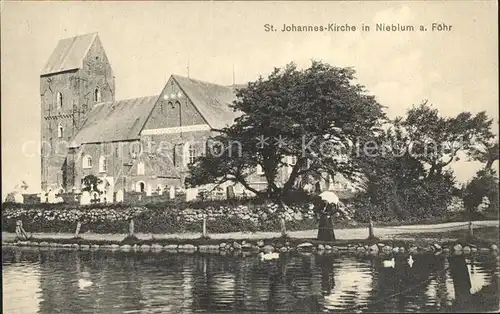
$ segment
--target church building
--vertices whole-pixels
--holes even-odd
[[[236,99],[234,86],[224,86],[200,81],[173,74],[158,95],[115,101],[115,81],[110,63],[97,33],[60,40],[40,75],[41,113],[41,166],[42,190],[62,190],[69,191],[82,188],[82,178],[91,174],[103,180],[107,191],[114,192],[121,189],[128,191],[159,191],[167,186],[182,187],[189,163],[202,153],[207,138],[219,129],[231,124],[238,115],[228,106]]]
[[[206,145],[206,139],[222,128],[233,123],[238,114],[228,106],[236,99],[234,86],[224,86],[172,74],[159,94],[135,99],[115,100],[115,81],[110,63],[97,33],[93,33],[60,40],[40,75],[41,115],[41,170],[42,190],[65,191],[80,190],[86,175],[94,175],[102,180],[105,193],[109,193],[108,199],[113,200],[113,194],[119,190],[151,193],[164,191],[166,187],[183,187],[189,163],[202,153]],[[265,185],[265,181],[258,169],[249,182],[254,186]]]

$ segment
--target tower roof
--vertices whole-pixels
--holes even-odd
[[[98,36],[98,33],[91,33],[69,38],[61,39],[52,53],[48,61],[42,71],[41,76],[57,73],[70,70],[80,69],[83,65],[83,61],[92,45]]]

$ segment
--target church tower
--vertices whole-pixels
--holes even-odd
[[[73,164],[68,156],[69,149],[72,139],[83,124],[90,109],[97,104],[103,102],[114,101],[115,93],[115,83],[112,69],[97,33],[93,33],[60,40],[50,57],[40,76],[41,114],[41,182],[42,190],[66,188],[73,185]]]

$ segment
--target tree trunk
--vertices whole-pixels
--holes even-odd
[[[79,221],[78,220],[76,229],[75,231],[74,238],[78,238],[81,227],[81,222]]]
[[[485,169],[490,170],[492,167],[494,160],[490,159],[489,158],[486,164]]]
[[[323,241],[336,241],[333,226],[333,217],[328,218],[325,214],[320,214],[319,221],[318,234],[317,239]]]

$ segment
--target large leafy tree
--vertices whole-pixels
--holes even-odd
[[[453,117],[444,117],[440,116],[438,110],[434,108],[426,101],[417,106],[415,106],[409,110],[404,118],[399,117],[395,121],[395,131],[399,136],[399,140],[408,151],[428,169],[426,177],[429,178],[435,176],[439,177],[443,175],[444,169],[454,161],[458,161],[460,151],[468,154],[475,149],[476,143],[487,142],[494,137],[491,130],[493,120],[488,118],[485,112],[480,112],[475,115],[469,112],[462,112]]]
[[[237,99],[231,106],[242,114],[233,125],[220,130],[220,135],[210,138],[208,153],[197,160],[191,168],[187,183],[193,185],[199,185],[230,181],[241,184],[258,195],[280,200],[292,190],[300,178],[313,176],[322,177],[329,175],[341,174],[349,178],[355,177],[361,169],[353,142],[366,143],[378,129],[385,118],[382,106],[360,85],[355,83],[355,69],[334,67],[314,60],[309,68],[300,70],[292,63],[281,69],[277,68],[266,78],[261,77],[237,92]],[[249,184],[248,179],[258,165],[262,168],[267,185],[265,191],[257,190]],[[289,176],[282,182],[279,171],[284,166],[292,167]],[[293,158],[296,162],[292,165],[289,158]],[[338,158],[347,154],[351,158]]]
[[[416,218],[434,218],[444,215],[452,195],[455,190],[455,180],[452,172],[447,166],[458,159],[461,152],[481,158],[484,154],[477,153],[477,142],[491,141],[493,137],[491,130],[492,121],[483,112],[473,115],[467,112],[463,112],[453,117],[441,117],[438,112],[427,101],[423,103],[410,109],[404,117],[399,117],[384,127],[384,131],[376,138],[377,148],[375,158],[364,158],[364,172],[367,178],[366,190],[358,205],[358,219],[368,220],[368,215],[377,220],[394,219],[398,220]],[[495,157],[487,156],[484,160],[494,160]]]

